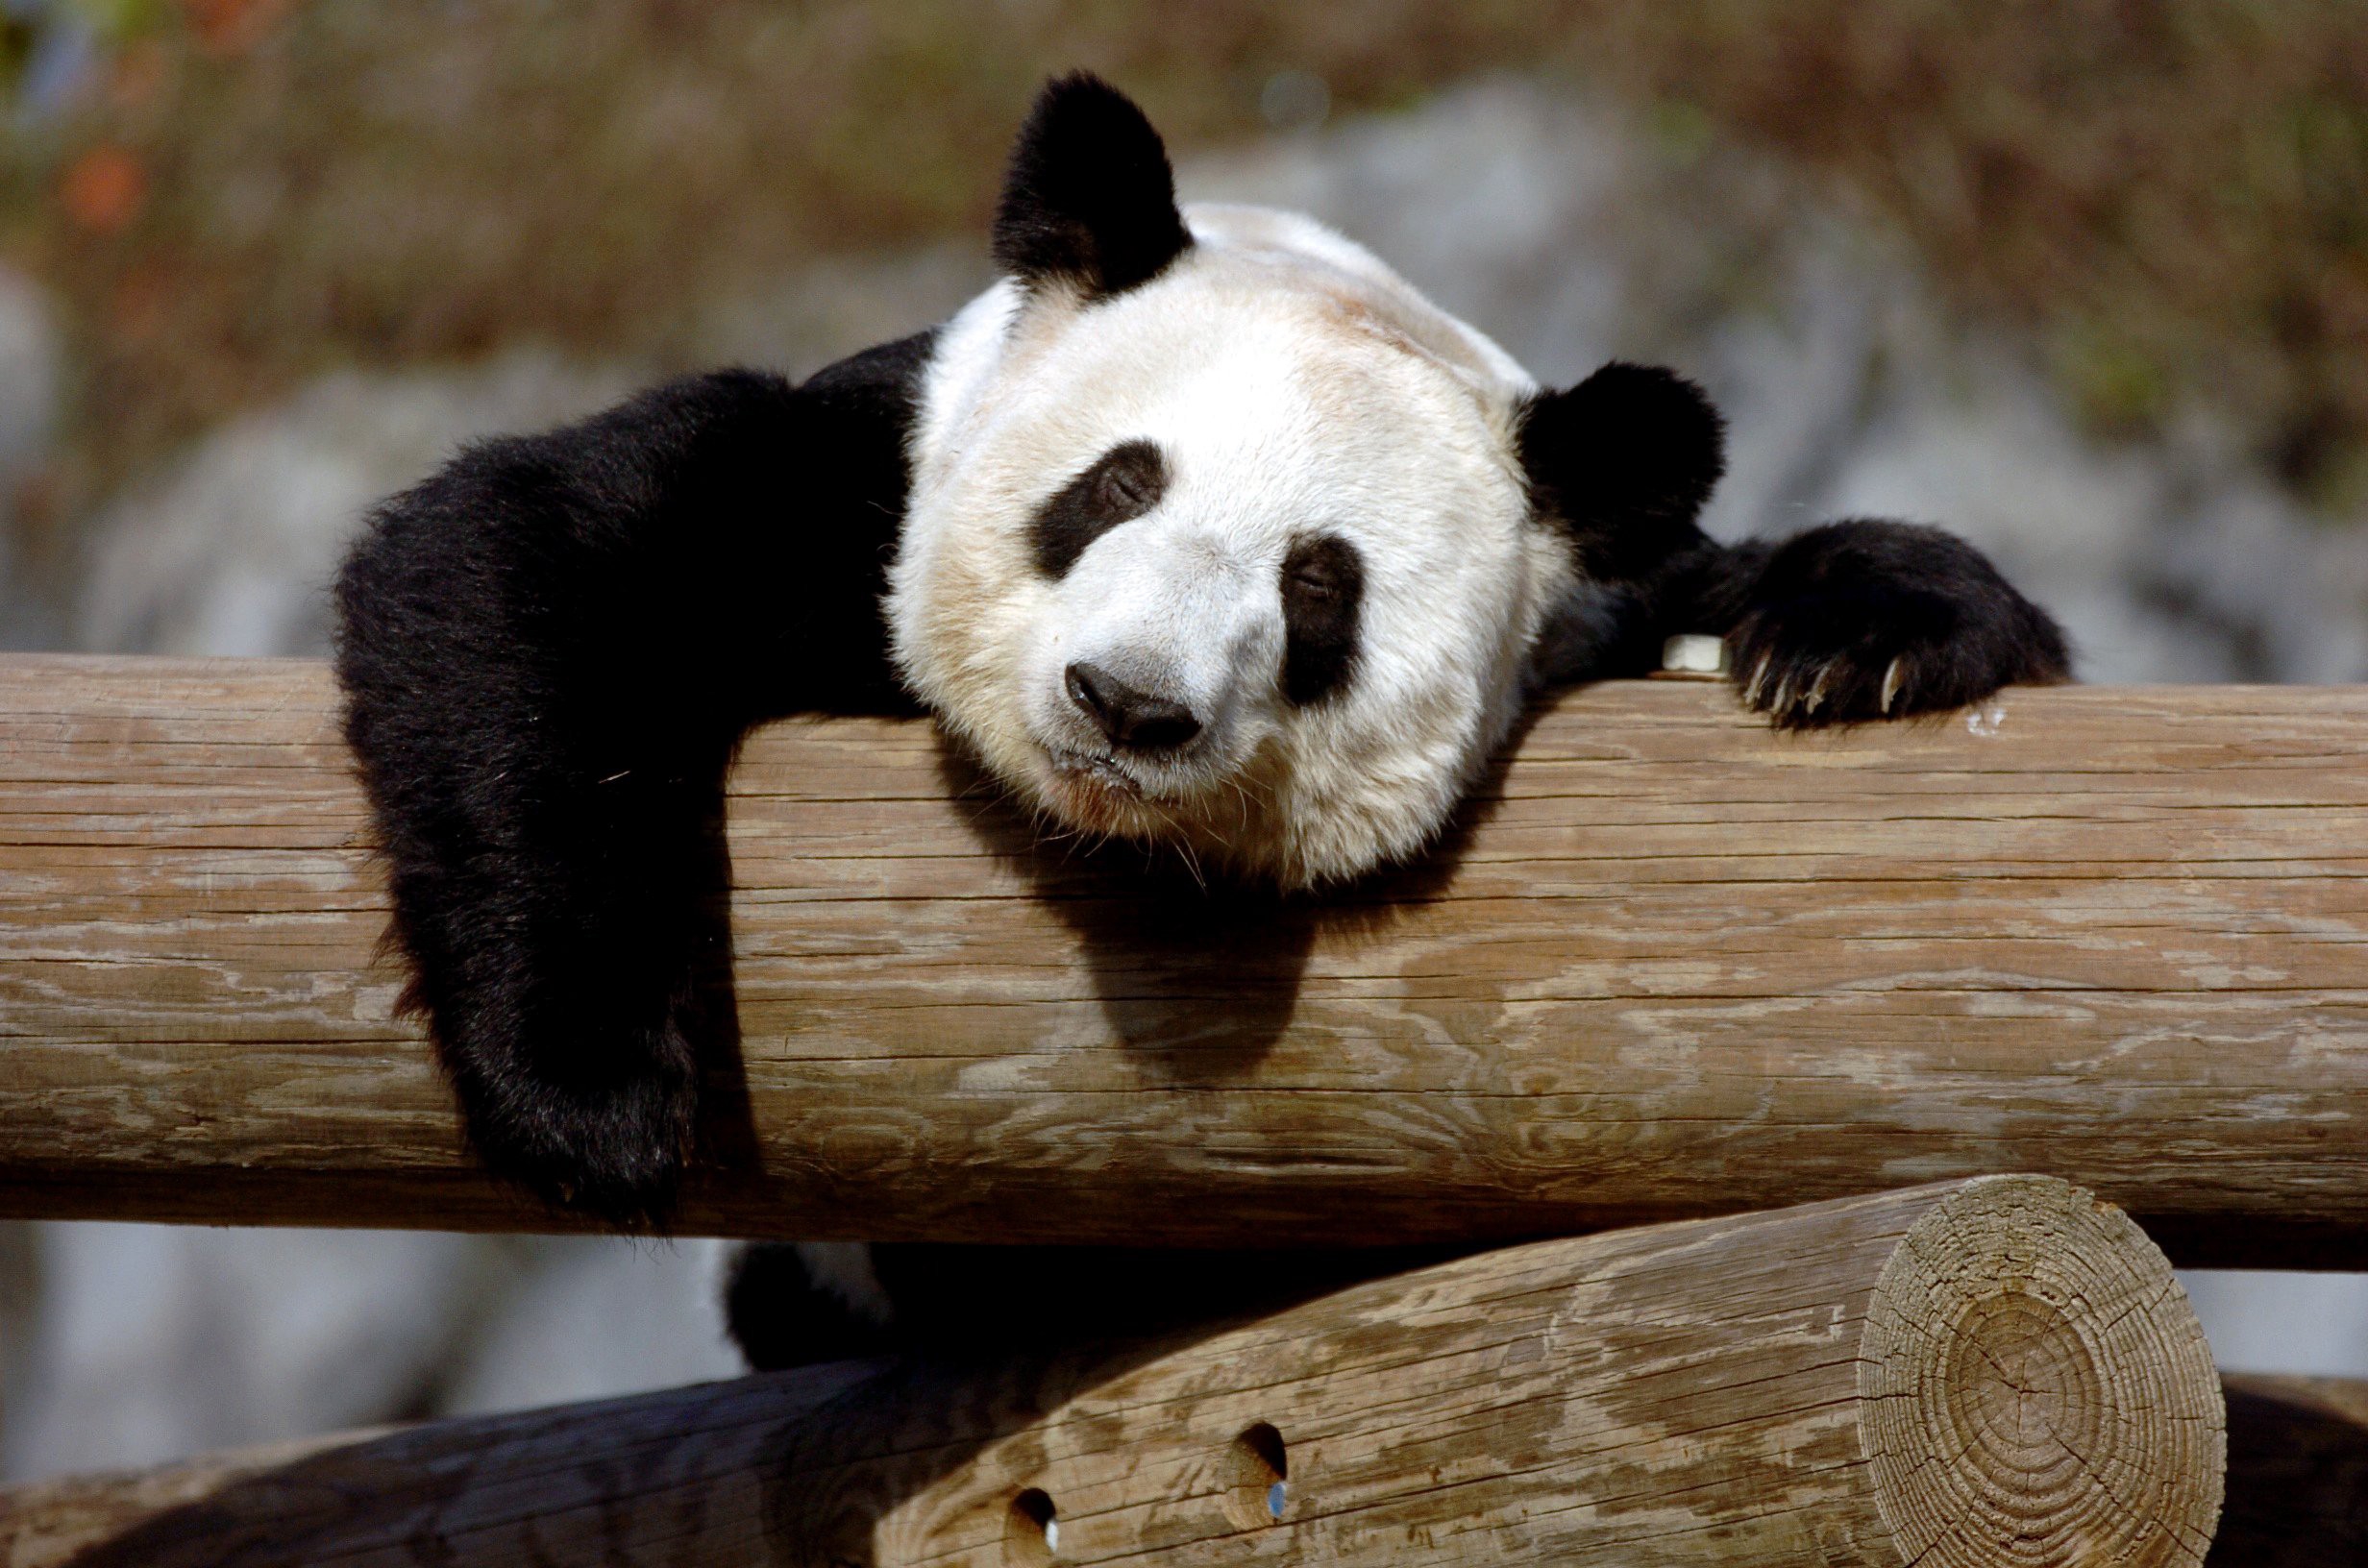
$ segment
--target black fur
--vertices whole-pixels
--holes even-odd
[[[1089,545],[1115,527],[1147,514],[1157,505],[1169,484],[1165,461],[1156,444],[1141,439],[1119,443],[1049,496],[1031,521],[1029,536],[1037,569],[1055,581],[1065,576]]]
[[[2005,684],[2056,682],[2069,677],[2069,654],[2064,637],[2053,620],[2009,584],[1980,551],[1938,528],[1877,520],[1851,520],[1816,527],[1776,545],[1755,545],[1715,556],[1692,594],[1701,617],[1729,638],[1738,683],[1746,700],[1784,727],[1796,728],[1955,708],[1984,698]]]
[[[722,939],[703,914],[724,772],[738,737],[752,721],[788,711],[912,712],[889,666],[878,602],[905,496],[902,440],[924,344],[907,340],[856,356],[798,388],[766,374],[725,372],[668,384],[576,427],[472,447],[432,479],[382,505],[339,575],[337,671],[348,696],[347,724],[390,867],[397,926],[474,1145],[495,1172],[620,1224],[649,1222],[665,1212],[687,1149],[698,1094],[694,968]]]
[[[1364,563],[1354,545],[1336,535],[1324,534],[1301,540],[1293,547],[1282,567],[1280,583],[1287,637],[1282,687],[1288,699],[1298,706],[1314,703],[1344,688],[1353,673],[1357,655],[1364,583]]]
[[[1665,369],[1612,361],[1570,389],[1540,393],[1524,409],[1518,435],[1519,455],[1536,505],[1568,529],[1582,573],[1600,582],[1646,580],[1671,557],[1705,539],[1694,524],[1724,471],[1724,421],[1698,385]]]
[[[1042,90],[1015,146],[994,226],[993,254],[1006,271],[1028,284],[1066,283],[1091,300],[1124,291],[1155,277],[1193,244],[1174,199],[1172,176],[1161,138],[1136,105],[1100,79],[1082,72],[1053,80]]]
[[[728,1332],[752,1370],[769,1370],[822,1361],[878,1356],[901,1348],[901,1337],[894,1329],[815,1279],[794,1243],[764,1243],[744,1247],[734,1261],[726,1285],[724,1301]]]
[[[1567,644],[1559,675],[1591,677],[1640,674],[1657,668],[1664,640],[1682,632],[1728,637],[1742,698],[1783,727],[1799,728],[1957,707],[2010,684],[2067,679],[2069,656],[2061,630],[1968,544],[1933,527],[1863,519],[1816,527],[1787,541],[1717,545],[1695,522],[1724,470],[1723,422],[1699,387],[1666,370],[1612,362],[1570,390],[1540,394],[1523,413],[1518,451],[1540,513],[1567,529],[1587,587],[1583,625],[1560,630]]]

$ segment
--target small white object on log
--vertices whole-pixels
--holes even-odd
[[[1665,639],[1662,663],[1662,674],[1709,678],[1724,677],[1730,671],[1729,651],[1723,638],[1705,634],[1679,634]]]

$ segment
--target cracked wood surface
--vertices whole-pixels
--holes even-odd
[[[2050,1178],[1996,1177],[1780,1211],[1518,1246],[1354,1286],[1252,1320],[1134,1344],[1016,1355],[993,1364],[847,1363],[594,1405],[457,1421],[122,1477],[55,1482],[0,1494],[0,1562],[7,1568],[260,1568],[270,1565],[759,1562],[780,1568],[1033,1568],[1126,1560],[1147,1568],[1311,1561],[1349,1568],[1510,1561],[1627,1568],[1749,1563],[1758,1568],[2190,1568],[2208,1549],[2223,1493],[2223,1402],[2200,1330],[2161,1254],[2116,1210]]]
[[[1497,1239],[1762,1207],[1986,1171],[2033,1168],[2082,1181],[2132,1211],[2181,1262],[2363,1265],[2368,1242],[2368,688],[2067,688],[2006,693],[1999,722],[1957,716],[1840,735],[1773,736],[1715,687],[1649,681],[1581,689],[1548,705],[1436,855],[1322,900],[1208,894],[1133,853],[1043,845],[919,723],[787,722],[751,739],[730,792],[738,1041],[719,1040],[682,1230],[807,1237],[1239,1244]],[[394,1015],[404,974],[381,944],[386,912],[325,669],[307,662],[0,657],[0,1213],[530,1230],[565,1225],[476,1174],[418,1022]]]

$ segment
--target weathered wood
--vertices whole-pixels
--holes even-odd
[[[718,1076],[684,1229],[795,1236],[1202,1243],[1495,1239],[1765,1206],[1987,1170],[2037,1168],[2083,1181],[2133,1211],[2182,1262],[2368,1263],[2368,688],[2061,689],[2007,694],[2002,723],[1941,721],[1807,738],[1770,735],[1714,687],[1634,682],[1573,693],[1542,716],[1455,837],[1430,862],[1321,901],[1201,895],[1184,879],[1144,875],[1140,855],[1043,847],[919,725],[848,721],[777,724],[751,741],[732,789],[739,1051]],[[385,913],[325,672],[315,664],[19,657],[0,661],[0,1211],[8,1214],[513,1228],[555,1223],[474,1172],[417,1024],[392,1012],[404,977],[380,947]]]
[[[0,1557],[9,1567],[557,1562],[978,1565],[1312,1561],[1356,1568],[1478,1562],[1953,1568],[2194,1565],[2203,1558],[2220,1505],[2223,1454],[2221,1392],[2200,1330],[2163,1258],[2121,1213],[2049,1178],[1998,1177],[1748,1216],[1532,1244],[1353,1287],[1250,1323],[1124,1349],[1071,1352],[987,1367],[847,1365],[588,1407],[432,1426],[286,1458],[217,1461],[176,1482],[72,1482],[6,1496]]]

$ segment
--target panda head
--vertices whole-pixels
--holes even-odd
[[[1161,140],[1131,101],[1089,76],[1050,84],[1020,135],[994,231],[1002,280],[940,330],[911,438],[913,482],[888,604],[897,663],[909,685],[1011,790],[1057,826],[1086,834],[1170,843],[1234,874],[1293,888],[1349,877],[1414,852],[1434,836],[1504,737],[1526,697],[1541,634],[1635,536],[1686,533],[1719,467],[1717,417],[1691,386],[1665,374],[1615,366],[1567,392],[1545,392],[1487,337],[1432,306],[1365,251],[1307,219],[1252,208],[1177,207]]]

